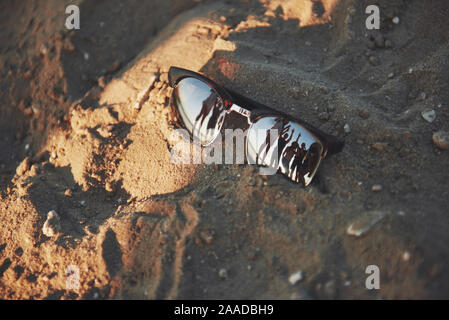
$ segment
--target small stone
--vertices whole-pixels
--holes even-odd
[[[406,214],[404,211],[400,210],[399,212],[398,210],[398,215],[401,216],[405,216]]]
[[[69,197],[72,196],[72,190],[70,189],[66,189],[64,193],[64,195]]]
[[[311,42],[310,41],[306,41],[305,44],[307,46],[311,46]]]
[[[410,259],[410,253],[408,251],[404,251],[406,252],[403,252],[402,256],[402,260],[405,262],[409,261]]]
[[[38,115],[39,114],[41,109],[40,106],[39,106],[36,104],[32,104],[31,108],[34,114]]]
[[[42,230],[45,236],[52,237],[56,235],[61,231],[60,220],[59,216],[58,215],[55,210],[50,210],[47,215],[47,219],[44,224]]]
[[[448,150],[449,148],[449,132],[443,131],[437,131],[439,132],[435,132],[432,137],[433,142],[436,146],[442,150]]]
[[[382,190],[382,185],[378,184],[376,184],[372,186],[372,191],[374,192],[378,192]]]
[[[111,125],[102,125],[104,126],[100,126],[97,130],[98,134],[104,138],[110,138],[112,136],[112,132],[113,128]]]
[[[303,273],[301,270],[296,272],[292,274],[291,274],[288,280],[291,285],[295,285],[297,282],[302,280],[303,278]]]
[[[345,124],[343,128],[345,132],[346,133],[350,133],[351,131],[350,126],[347,124]]]
[[[89,60],[89,56],[90,58],[89,53],[85,52],[83,56],[86,61]]]
[[[394,73],[389,73],[388,76],[389,79],[392,79],[394,77]]]
[[[393,16],[392,22],[397,25],[398,24],[400,23],[400,18],[396,16],[394,18]]]
[[[292,293],[290,297],[291,300],[313,300],[313,299],[309,293],[305,288],[301,288],[301,287],[297,289],[297,291]]]
[[[29,170],[31,165],[29,157],[26,157],[20,164],[16,169],[16,174],[19,176],[21,176]]]
[[[378,59],[374,56],[370,56],[369,59],[370,64],[374,66],[376,66],[378,63]]]
[[[85,200],[81,200],[80,202],[81,206],[85,206],[86,202]]]
[[[410,67],[412,68],[409,68],[408,73],[411,74],[414,72],[414,68]]]
[[[384,217],[384,213],[376,210],[377,211],[371,211],[363,213],[357,217],[356,221],[350,224],[347,229],[347,234],[352,236],[359,237],[365,234],[377,223]]]
[[[422,100],[426,100],[427,98],[427,94],[424,92],[423,91],[420,95],[420,99]]]
[[[423,118],[424,119],[428,122],[431,123],[435,120],[436,116],[436,114],[435,110],[424,110],[421,114]]]
[[[387,40],[389,39],[385,40],[385,45],[384,43],[385,48],[389,48],[388,49],[393,47],[393,43],[389,40]]]
[[[30,144],[26,144],[24,148],[26,152],[27,151],[30,149]]]
[[[384,48],[385,46],[385,40],[382,34],[378,33],[374,36],[374,40],[376,47],[380,48]]]
[[[385,151],[386,144],[385,143],[381,143],[377,142],[372,145],[373,149],[375,149],[377,151],[381,152]]]
[[[223,268],[221,269],[220,269],[218,274],[221,279],[226,279],[228,275],[227,274],[227,270]]]
[[[48,48],[45,44],[42,44],[40,48],[40,52],[42,55],[46,55],[47,54],[49,49]]]

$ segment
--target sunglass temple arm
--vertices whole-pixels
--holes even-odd
[[[248,110],[235,104],[232,104],[229,110],[229,112],[233,111],[247,118],[248,124],[251,124],[251,119],[250,121],[251,115],[251,111]]]

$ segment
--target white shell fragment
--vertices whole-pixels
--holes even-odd
[[[435,110],[423,110],[421,114],[424,119],[428,122],[431,123],[435,120],[436,116],[436,114]]]
[[[47,219],[44,224],[42,230],[42,231],[46,236],[51,237],[55,236],[56,235],[61,231],[60,220],[58,215],[55,210],[52,210],[47,213]]]
[[[295,285],[297,282],[302,280],[303,278],[303,273],[301,270],[296,272],[292,274],[291,274],[288,280],[291,285]]]
[[[375,210],[376,211],[372,211],[366,212],[360,215],[356,220],[356,221],[350,224],[347,229],[347,234],[352,236],[359,237],[365,234],[377,223],[385,216],[384,212]]]

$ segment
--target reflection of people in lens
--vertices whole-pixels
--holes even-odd
[[[291,159],[292,161],[293,157],[298,155],[300,151],[300,147],[298,143],[298,140],[301,135],[299,134],[296,139],[291,145],[286,148],[282,155],[281,161],[282,163],[282,168],[286,169],[290,167]]]
[[[283,148],[289,143],[293,135],[294,129],[289,136],[289,131],[291,127],[288,123],[288,119],[277,117],[275,119],[275,123],[271,129],[267,130],[265,142],[260,146],[259,151],[257,155],[256,163],[260,163],[257,160],[260,155],[264,153],[261,163],[264,163],[271,145],[271,141],[272,137],[271,134],[271,130],[276,130],[276,135],[273,140],[273,142],[278,141],[278,151],[282,152]],[[274,157],[272,157],[269,165],[273,166],[275,161],[278,160]]]
[[[297,182],[306,183],[304,178],[307,174],[311,174],[314,171],[319,160],[320,154],[318,145],[315,143],[311,145],[308,151],[306,150],[304,142],[302,144],[301,149],[300,149],[291,166],[290,169],[289,177]],[[296,168],[295,178],[293,177],[293,173]]]
[[[222,117],[220,118],[223,108],[222,100],[212,89],[209,96],[203,101],[201,110],[197,117],[195,118],[195,122],[194,127],[196,127],[196,130],[200,130],[200,133],[205,136],[211,133],[208,129],[215,129],[218,123],[223,121]],[[206,130],[201,130],[203,123],[212,110],[212,114],[207,123]]]
[[[199,120],[199,126],[201,127],[205,119],[210,112],[212,108],[214,108],[216,100],[217,100],[217,95],[211,89],[211,94],[203,101],[201,110],[197,117],[196,116],[195,123],[198,123]]]

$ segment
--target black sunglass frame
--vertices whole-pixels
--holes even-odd
[[[303,120],[299,119],[280,111],[271,108],[267,106],[242,95],[234,91],[217,84],[212,80],[198,73],[182,68],[171,66],[168,74],[169,84],[174,89],[182,79],[191,77],[199,80],[205,83],[216,91],[222,99],[227,113],[234,111],[248,118],[248,122],[252,123],[263,116],[275,116],[279,115],[302,126],[316,136],[323,146],[323,153],[322,158],[340,152],[344,146],[344,141],[334,136],[324,132]],[[181,119],[175,107],[175,110],[177,119]],[[171,100],[170,104],[173,106],[174,104]],[[236,106],[235,110],[232,106]]]

